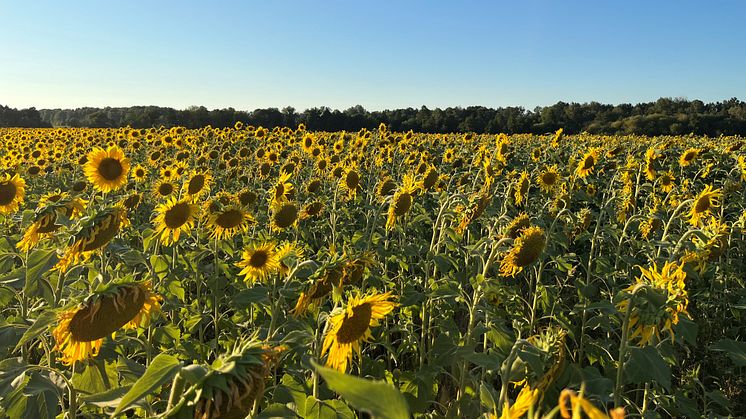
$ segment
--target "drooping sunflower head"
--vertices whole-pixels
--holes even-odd
[[[679,315],[687,315],[688,294],[685,288],[686,273],[678,262],[667,262],[659,269],[656,263],[649,269],[640,267],[641,274],[632,285],[626,289],[627,297],[618,304],[618,308],[622,313],[626,312],[630,305],[632,310],[628,327],[631,332],[629,336],[630,340],[638,340],[641,347],[650,343],[654,337],[660,339],[662,331],[668,331],[673,340],[674,336],[673,326],[679,323]]]
[[[359,354],[361,349],[361,343],[367,341],[372,337],[371,328],[377,326],[380,320],[393,310],[398,304],[390,300],[392,293],[373,294],[363,297],[353,297],[348,301],[345,310],[329,318],[330,326],[324,340],[322,348],[322,354],[328,354],[327,366],[344,372],[355,353]]]
[[[713,208],[716,208],[720,206],[720,199],[722,194],[720,189],[714,190],[711,185],[707,185],[704,190],[695,197],[689,214],[690,218],[690,223],[695,226],[700,225],[701,221],[711,213]]]
[[[24,201],[26,182],[18,174],[14,174],[12,177],[7,173],[0,178],[0,214],[10,214],[16,212]]]
[[[231,352],[221,355],[209,368],[201,367],[204,378],[197,383],[197,390],[186,394],[186,401],[178,414],[181,417],[192,416],[196,419],[219,418],[243,418],[251,415],[252,409],[256,400],[260,400],[263,396],[266,378],[284,350],[284,347],[272,347],[252,339],[239,341]]]
[[[130,169],[130,160],[126,158],[122,149],[114,145],[105,150],[101,148],[94,148],[87,156],[87,160],[83,168],[85,174],[88,180],[97,190],[108,193],[118,189],[125,185],[127,181],[127,176]]]
[[[308,203],[304,206],[299,219],[305,219],[310,218],[317,217],[324,211],[324,206],[323,201],[315,200]]]
[[[153,221],[156,227],[156,233],[160,235],[160,240],[163,245],[169,246],[177,242],[181,234],[189,232],[194,225],[196,219],[199,213],[199,207],[188,199],[178,200],[173,196],[166,202],[155,207],[156,216]]]
[[[510,222],[506,228],[505,232],[505,236],[515,240],[522,233],[524,229],[530,226],[530,222],[528,214],[524,212],[522,212],[517,216]]]
[[[79,306],[61,313],[58,317],[59,323],[53,332],[56,343],[55,350],[62,352],[61,362],[66,365],[71,365],[75,362],[97,356],[104,338],[111,335],[122,328],[133,328],[146,326],[150,321],[152,316],[160,310],[161,297],[153,293],[150,282],[137,283],[133,282],[113,285],[103,291],[95,293]]]
[[[545,232],[539,227],[533,226],[525,229],[515,241],[511,249],[501,262],[500,271],[503,276],[509,276],[514,277],[524,269],[538,260],[544,249],[546,242]]]
[[[55,267],[63,272],[72,264],[76,263],[82,259],[87,259],[92,253],[104,248],[120,231],[122,227],[129,225],[126,210],[123,206],[118,205],[102,210],[91,218],[83,219],[81,226],[73,236],[73,243],[69,245]]]
[[[238,275],[242,275],[247,283],[252,284],[257,281],[263,282],[272,274],[280,270],[280,263],[277,257],[274,244],[270,242],[248,246],[242,251],[242,260],[235,264],[242,269]]]

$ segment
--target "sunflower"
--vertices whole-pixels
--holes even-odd
[[[321,214],[324,208],[323,202],[318,200],[314,200],[306,204],[303,208],[301,212],[300,219],[304,219],[316,217]]]
[[[58,325],[53,332],[56,343],[55,349],[62,353],[60,360],[64,365],[71,365],[78,361],[89,359],[97,356],[104,338],[113,334],[121,328],[134,328],[147,326],[153,315],[160,310],[161,297],[151,291],[151,282],[118,284],[110,287],[104,291],[95,293],[79,306],[61,313],[58,317]]]
[[[291,172],[285,172],[281,171],[278,180],[272,188],[270,192],[270,201],[272,204],[281,203],[290,199],[294,196],[294,186],[288,182],[291,176]]]
[[[7,173],[0,178],[0,214],[10,214],[16,212],[24,201],[26,182],[18,174],[14,174],[12,177]]]
[[[178,200],[172,196],[168,201],[157,206],[155,210],[157,214],[154,219],[154,223],[156,227],[156,233],[160,235],[160,242],[164,245],[169,246],[177,242],[182,232],[186,233],[192,228],[199,212],[199,207],[186,199]]]
[[[370,329],[378,325],[380,320],[393,310],[398,304],[390,300],[391,292],[380,294],[373,294],[363,297],[352,297],[348,302],[345,310],[328,318],[330,325],[322,346],[322,355],[328,353],[326,365],[340,371],[345,372],[349,363],[352,359],[354,353],[360,354],[362,342],[368,341],[372,336]]]
[[[276,272],[280,269],[280,262],[277,257],[274,244],[268,242],[261,245],[254,245],[244,248],[241,261],[237,262],[236,266],[242,269],[239,274],[243,276],[246,282],[252,284],[257,281],[265,281],[268,276]]]
[[[515,401],[511,406],[507,402],[501,414],[500,419],[515,419],[523,417],[536,403],[539,398],[539,388],[533,389],[527,384],[524,384]]]
[[[541,190],[547,193],[551,193],[556,187],[560,183],[561,179],[556,164],[551,166],[547,166],[542,172],[537,175],[536,179],[538,183]]]
[[[271,225],[273,230],[283,230],[293,226],[296,224],[299,216],[299,210],[296,204],[290,201],[281,203],[277,202],[272,205]]]
[[[153,196],[160,199],[168,198],[172,196],[177,189],[176,185],[171,181],[167,179],[163,179],[154,184],[153,190]]]
[[[185,183],[183,187],[183,192],[192,199],[195,200],[204,194],[209,193],[210,185],[212,181],[211,173],[195,171],[191,175],[188,182]]]
[[[252,215],[239,206],[235,205],[230,205],[210,213],[208,220],[208,224],[212,229],[211,237],[221,240],[230,238],[240,232],[244,232],[256,221]]]
[[[361,178],[359,173],[354,166],[345,169],[342,175],[339,180],[339,185],[342,190],[347,195],[345,195],[347,199],[354,199],[357,195],[357,193],[363,189],[360,182]]]
[[[666,193],[670,192],[673,190],[675,178],[673,173],[670,171],[661,174],[658,179],[658,183],[660,186],[662,191]]]
[[[525,202],[527,202],[527,197],[530,187],[530,177],[528,172],[524,170],[521,174],[519,178],[516,182],[514,186],[514,197],[516,205],[520,205]]]
[[[407,173],[402,180],[402,185],[398,188],[391,199],[389,206],[386,228],[390,230],[394,228],[397,218],[405,216],[412,208],[414,196],[417,190],[416,182],[413,175]]]
[[[683,314],[687,316],[688,294],[685,288],[686,273],[681,266],[676,263],[667,261],[661,269],[654,263],[651,269],[640,267],[641,275],[636,278],[636,282],[628,287],[625,291],[631,295],[619,303],[618,308],[620,312],[625,313],[632,301],[631,314],[628,326],[631,333],[629,339],[639,339],[639,346],[649,345],[655,335],[659,340],[661,331],[668,331],[673,341],[674,337],[673,325],[678,324],[679,316]]]
[[[85,175],[90,183],[98,190],[107,193],[114,191],[125,185],[130,167],[130,160],[124,156],[123,151],[118,146],[114,145],[105,150],[99,147],[97,147],[87,154],[87,160],[83,168]]]
[[[126,215],[126,210],[120,206],[115,206],[106,209],[100,212],[93,217],[86,220],[76,234],[73,235],[73,243],[67,248],[55,267],[64,273],[70,265],[79,261],[87,259],[93,253],[104,248],[119,232],[121,228],[127,226],[129,222]]]
[[[148,173],[148,169],[143,166],[139,164],[132,169],[133,176],[136,182],[140,183],[145,181],[147,177]]]
[[[694,148],[688,148],[680,155],[679,160],[679,166],[684,167],[689,166],[699,155],[702,149]]]
[[[506,228],[504,236],[512,239],[516,239],[521,233],[524,229],[530,226],[530,222],[528,214],[524,212],[522,212],[511,221]]]
[[[514,277],[526,267],[537,261],[544,249],[546,242],[545,232],[539,227],[534,226],[525,228],[518,238],[514,242],[513,246],[506,256],[502,259],[500,269],[501,275]]]
[[[714,190],[711,185],[707,185],[703,191],[695,198],[689,214],[690,218],[690,223],[695,226],[700,225],[701,220],[709,215],[712,209],[720,206],[720,199],[722,195],[720,189]]]
[[[598,160],[599,156],[599,150],[596,148],[590,148],[584,155],[581,161],[578,165],[575,174],[581,178],[584,178],[591,174]]]
[[[578,394],[569,389],[564,389],[560,394],[558,404],[560,416],[564,419],[587,417],[591,419],[625,419],[625,413],[624,408],[620,407],[609,410],[609,417],[599,409],[595,407],[592,403],[583,397],[582,392]],[[568,403],[571,408],[568,410]],[[514,418],[519,416],[510,416]]]
[[[230,353],[222,355],[208,367],[206,375],[198,384],[196,391],[187,392],[182,396],[186,401],[180,411],[175,414],[179,417],[191,417],[203,419],[212,418],[239,418],[250,417],[255,401],[262,399],[265,387],[265,380],[281,354],[286,349],[282,346],[274,347],[252,340],[245,340],[237,343]]]
[[[66,193],[57,192],[55,193],[46,194],[40,198],[39,205],[34,215],[34,220],[31,225],[27,228],[22,239],[15,246],[22,251],[28,251],[36,245],[41,239],[52,236],[57,231],[61,225],[57,224],[58,218],[58,214],[62,214],[68,218],[75,218],[81,215],[85,209],[86,201],[76,197],[71,197]]]
[[[387,176],[380,180],[376,188],[376,194],[380,199],[384,199],[388,196],[392,195],[396,190],[397,186],[395,181]]]

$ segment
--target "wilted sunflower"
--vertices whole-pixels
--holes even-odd
[[[655,263],[651,269],[639,267],[642,275],[636,278],[636,282],[625,290],[631,295],[618,304],[619,312],[626,313],[631,300],[633,305],[628,327],[631,332],[629,340],[639,339],[639,345],[644,346],[650,344],[654,335],[660,340],[660,333],[665,330],[669,332],[673,341],[674,337],[673,325],[678,324],[680,314],[687,315],[688,295],[685,286],[686,272],[676,262],[666,262],[660,271]]]
[[[204,372],[204,377],[199,383],[196,390],[188,393],[183,396],[187,401],[178,413],[178,417],[192,417],[196,419],[241,418],[250,416],[256,400],[261,400],[263,396],[265,387],[265,379],[285,348],[281,347],[272,347],[252,340],[237,343],[231,353],[221,356],[207,368],[199,366]]]
[[[721,191],[720,189],[714,190],[711,185],[707,185],[703,191],[699,193],[692,204],[691,209],[689,214],[690,218],[690,223],[695,226],[700,225],[701,220],[709,215],[712,209],[720,206]]]
[[[55,267],[64,273],[71,264],[76,263],[82,259],[86,259],[94,252],[101,249],[109,243],[119,232],[121,228],[129,224],[126,214],[126,210],[120,206],[115,206],[104,210],[100,212],[93,217],[86,220],[76,234],[73,235],[73,243],[67,248]]]
[[[97,147],[87,154],[87,160],[83,168],[85,175],[90,183],[93,184],[96,189],[106,193],[116,190],[126,184],[128,174],[130,167],[130,160],[126,158],[123,152],[118,146],[114,145],[105,150],[101,148]]]
[[[242,275],[247,283],[252,284],[257,281],[265,281],[268,276],[276,272],[280,269],[280,263],[275,252],[275,248],[274,244],[268,242],[261,245],[251,245],[243,249],[241,261],[237,262],[236,266],[242,269],[238,275]]]
[[[24,201],[26,182],[18,174],[14,174],[12,177],[7,173],[0,178],[0,214],[10,214],[16,212]]]
[[[679,161],[680,166],[683,167],[689,166],[698,156],[701,150],[697,148],[689,148],[683,152],[680,156]]]
[[[271,225],[273,230],[283,230],[295,225],[297,222],[299,215],[299,210],[296,204],[288,201],[289,202],[275,203],[272,206]]]
[[[189,231],[193,226],[199,212],[199,207],[191,202],[187,199],[177,200],[176,197],[172,197],[166,202],[157,206],[154,210],[157,214],[153,221],[156,227],[156,233],[160,235],[160,242],[164,245],[169,246],[177,242],[181,234]]]
[[[536,179],[538,183],[541,190],[547,193],[551,193],[560,182],[561,180],[557,167],[554,165],[548,166],[541,172],[537,175]]]
[[[398,304],[389,300],[391,296],[390,291],[382,294],[373,294],[363,297],[351,297],[343,311],[328,318],[330,325],[322,346],[322,355],[328,353],[326,365],[337,370],[345,372],[349,363],[352,359],[354,353],[360,355],[361,347],[361,342],[366,342],[372,337],[371,328],[377,326],[380,320],[393,310]]]
[[[113,334],[121,328],[131,328],[144,327],[149,323],[152,316],[160,310],[161,297],[152,292],[150,281],[141,283],[129,283],[113,285],[104,291],[95,293],[79,306],[61,313],[58,317],[58,325],[53,332],[56,343],[55,350],[62,352],[61,362],[65,365],[71,365],[76,362],[97,356],[104,338]]]
[[[584,178],[591,174],[598,160],[599,154],[599,150],[596,148],[592,148],[586,152],[578,165],[576,169],[576,175],[580,177],[580,178]]]
[[[224,207],[217,211],[211,211],[208,220],[208,224],[212,230],[211,237],[219,239],[227,239],[232,237],[239,232],[245,232],[255,221],[254,217],[241,207],[236,205],[230,205]]]
[[[406,215],[412,208],[414,196],[417,190],[416,182],[413,175],[407,173],[402,180],[402,185],[398,188],[391,199],[389,206],[386,228],[390,230],[394,228],[397,219]]]
[[[501,262],[500,271],[501,275],[514,277],[526,267],[537,261],[544,249],[546,243],[544,230],[539,227],[533,226],[525,229],[515,241],[511,249]]]

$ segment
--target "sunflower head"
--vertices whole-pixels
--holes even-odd
[[[101,148],[95,148],[87,155],[87,159],[84,165],[83,170],[89,182],[97,189],[105,193],[109,193],[122,187],[126,183],[128,174],[130,167],[130,160],[126,158],[122,149],[114,145],[105,150]]]
[[[539,227],[533,226],[525,229],[515,241],[511,249],[501,262],[500,271],[503,276],[515,276],[525,268],[538,260],[544,249],[546,242],[545,232]]]
[[[128,283],[112,285],[103,291],[95,293],[79,306],[61,313],[58,318],[59,323],[53,332],[56,342],[55,349],[62,352],[61,361],[66,365],[70,365],[77,361],[84,360],[97,355],[104,338],[111,335],[122,328],[134,328],[144,326],[149,323],[152,316],[160,310],[161,297],[152,292],[150,281],[141,283]]]
[[[328,354],[327,366],[344,372],[352,359],[353,353],[360,353],[361,343],[371,339],[371,328],[377,326],[380,320],[393,310],[398,304],[390,300],[392,294],[388,292],[383,294],[373,294],[363,297],[353,297],[348,301],[344,310],[329,318],[330,326],[324,340],[322,348],[322,354]]]
[[[188,199],[178,200],[172,196],[168,201],[157,206],[155,210],[157,215],[154,220],[156,233],[160,235],[160,240],[163,245],[169,246],[178,241],[181,234],[187,232],[193,227],[199,212],[199,207]]]
[[[690,223],[695,226],[700,225],[701,221],[711,213],[713,209],[719,207],[722,194],[720,189],[714,190],[711,185],[707,185],[704,190],[695,197],[691,207],[689,215],[690,217]]]
[[[247,246],[243,251],[241,260],[235,265],[242,269],[239,274],[243,276],[245,281],[250,284],[258,281],[263,282],[272,274],[280,270],[280,262],[275,251],[275,247],[273,243],[268,242],[261,244]]]
[[[0,178],[0,214],[10,214],[16,212],[24,201],[26,183],[18,174],[14,174],[12,177],[7,173]]]
[[[296,204],[287,200],[286,202],[274,203],[272,207],[272,215],[271,217],[272,229],[277,230],[284,230],[293,226],[296,224],[299,216],[299,210]]]

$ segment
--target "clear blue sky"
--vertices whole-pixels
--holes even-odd
[[[736,97],[746,100],[746,1],[407,1],[207,1],[112,0],[82,1],[1,0],[0,9],[0,103],[16,107],[53,107],[159,105],[183,108],[193,105],[242,109],[293,106],[299,110],[320,105],[343,109],[359,103],[370,110],[401,107],[494,106],[522,105],[528,108],[563,101],[618,103],[648,101],[664,96],[715,101]]]

